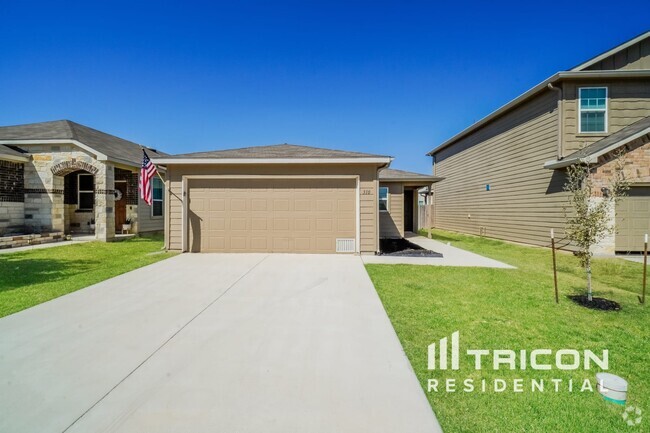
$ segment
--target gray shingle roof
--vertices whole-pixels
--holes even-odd
[[[643,133],[650,134],[650,115],[622,129],[571,154],[559,161],[555,161],[545,164],[546,168],[560,168],[575,164],[588,159],[596,158],[606,153],[610,152],[632,140],[636,136]]]
[[[61,120],[21,125],[0,127],[0,140],[48,140],[63,139],[76,140],[105,155],[110,159],[114,159],[132,163],[139,167],[142,160],[142,150],[139,144],[108,134],[68,120]],[[151,157],[168,155],[156,150],[147,148],[147,152]]]
[[[0,145],[0,155],[6,155],[10,156],[23,157],[27,156],[25,151],[20,151],[16,149],[9,146],[4,145]]]
[[[423,174],[401,170],[394,169],[390,168],[385,168],[387,169],[382,169],[379,173],[379,180],[390,181],[417,181],[421,180],[427,182],[433,182],[437,181],[442,180],[442,178],[430,175]]]
[[[179,154],[164,157],[165,160],[170,159],[240,159],[244,158],[257,159],[300,159],[305,158],[316,159],[320,158],[324,159],[337,158],[367,158],[372,157],[387,158],[387,156],[363,153],[330,149],[288,144],[250,147],[202,152]]]

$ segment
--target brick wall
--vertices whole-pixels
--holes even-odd
[[[650,183],[650,139],[646,136],[634,141],[627,146],[627,151],[624,158],[625,162],[624,172],[625,176],[632,184],[637,183]],[[607,186],[612,175],[616,164],[614,160],[615,152],[602,158],[599,165],[595,169],[594,177],[596,189],[596,196],[602,196],[600,188]]]
[[[128,205],[138,205],[138,173],[136,173],[118,168],[115,168],[115,180],[122,180],[127,182],[126,203]]]
[[[15,202],[20,203],[24,202],[24,165],[21,163],[17,163],[6,161],[0,161],[0,201],[5,202]]]

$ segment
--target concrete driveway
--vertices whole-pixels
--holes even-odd
[[[112,279],[0,320],[0,432],[284,432],[440,432],[438,424],[418,383],[359,257],[330,255],[184,254]]]

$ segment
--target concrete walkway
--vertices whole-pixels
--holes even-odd
[[[183,254],[70,294],[0,320],[0,432],[31,432],[283,432],[441,432],[439,425],[405,355],[359,257],[330,255]]]
[[[368,255],[362,256],[364,263],[371,264],[402,264],[444,266],[481,267],[485,267],[511,269],[516,269],[513,266],[458,248],[448,245],[445,243],[414,234],[410,234],[405,237],[410,241],[422,247],[442,254],[443,258],[429,257],[410,257],[388,256],[380,256]]]

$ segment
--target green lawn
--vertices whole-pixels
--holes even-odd
[[[618,259],[596,259],[593,271],[596,295],[614,299],[623,305],[620,312],[592,311],[576,305],[565,296],[578,292],[584,285],[584,277],[576,259],[571,254],[561,253],[558,258],[560,295],[559,306],[554,301],[550,250],[509,244],[503,242],[436,230],[433,237],[456,246],[517,266],[517,270],[397,265],[370,265],[366,266],[408,357],[425,391],[428,379],[437,379],[444,384],[444,379],[455,378],[459,383],[456,393],[427,392],[427,396],[443,428],[446,433],[467,432],[591,432],[650,431],[650,305],[642,306],[637,301],[642,279],[642,265]],[[486,370],[474,371],[472,358],[464,354],[469,349],[491,349],[532,350],[537,348],[591,350],[598,354],[605,349],[609,349],[609,372],[623,376],[630,384],[628,403],[642,407],[645,415],[640,427],[628,427],[621,418],[622,407],[604,401],[597,392],[576,392],[584,379],[591,379],[595,389],[595,370],[579,370],[573,371],[493,370],[490,362]],[[457,371],[427,370],[427,346],[460,330],[461,368]],[[559,394],[552,391],[552,382],[543,393],[530,391],[530,378],[563,379]],[[492,384],[495,378],[507,379],[508,390],[501,393],[479,391],[481,378]],[[474,378],[478,389],[472,393],[462,392],[462,381],[466,378]],[[513,378],[524,378],[524,393],[512,393]],[[568,378],[578,384],[572,393],[567,390]]]
[[[161,237],[137,237],[125,241],[109,243],[93,242],[4,254],[0,254],[0,318],[110,278],[135,269],[170,257],[171,253],[161,252],[163,242]]]

